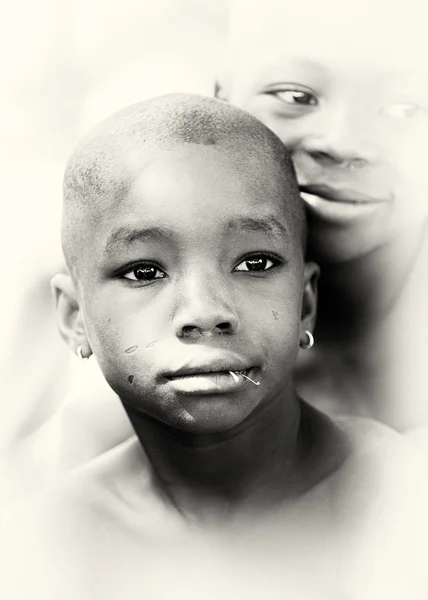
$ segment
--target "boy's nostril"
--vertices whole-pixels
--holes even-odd
[[[182,327],[182,334],[186,336],[189,335],[190,335],[195,332],[196,327],[192,325],[187,325]]]
[[[214,327],[208,328],[203,327],[194,325],[186,325],[181,328],[181,335],[184,337],[191,337],[205,334],[206,333],[226,334],[230,333],[232,329],[231,322],[221,322]]]

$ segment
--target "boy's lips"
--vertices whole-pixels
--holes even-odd
[[[184,374],[180,376],[168,378],[168,385],[178,392],[189,395],[204,395],[232,393],[238,391],[248,384],[248,377],[252,377],[253,369],[250,368],[245,370],[215,371],[210,371],[195,373]]]
[[[173,388],[177,391],[186,394],[218,394],[237,391],[247,384],[248,380],[243,375],[250,377],[256,367],[247,361],[235,356],[220,356],[209,360],[198,363],[191,361],[176,369],[162,373],[162,379],[168,386]],[[234,377],[230,372],[238,374]]]
[[[244,371],[249,369],[260,361],[253,359],[246,359],[236,354],[222,351],[216,351],[206,348],[199,348],[197,354],[190,357],[185,361],[173,368],[163,370],[160,374],[163,377],[169,379],[210,373],[236,371]]]

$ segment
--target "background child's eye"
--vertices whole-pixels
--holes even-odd
[[[304,110],[310,107],[317,106],[319,102],[317,94],[311,89],[299,84],[287,83],[278,83],[270,85],[265,88],[264,93],[275,98],[294,112]]]
[[[248,258],[240,263],[235,269],[235,271],[254,272],[261,272],[266,271],[272,268],[275,264],[271,259],[267,257],[260,256],[258,257]]]
[[[409,102],[402,102],[390,105],[382,110],[383,112],[388,115],[395,118],[404,119],[411,118],[420,112],[420,108],[417,104]]]
[[[293,89],[287,89],[289,90],[277,91],[273,94],[280,100],[285,103],[293,105],[294,104],[310,106],[314,106],[318,103],[317,99],[314,94],[308,91]]]
[[[150,282],[155,280],[160,279],[165,277],[165,273],[159,268],[154,265],[139,265],[124,274],[124,278],[133,281]]]

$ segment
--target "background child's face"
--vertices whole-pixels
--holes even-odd
[[[228,101],[249,111],[271,128],[292,151],[294,162],[310,217],[310,243],[318,260],[339,261],[360,256],[387,242],[399,232],[425,218],[427,211],[426,163],[428,131],[428,73],[423,52],[412,46],[414,30],[391,31],[382,23],[386,13],[374,13],[375,7],[351,16],[329,12],[323,3],[305,5],[283,9],[283,20],[273,11],[262,26],[259,18],[255,35],[236,43],[235,65],[225,90]]]
[[[83,250],[79,294],[88,339],[107,381],[123,400],[144,412],[177,428],[211,432],[229,429],[243,420],[260,404],[291,384],[291,370],[297,354],[301,329],[310,325],[313,314],[302,324],[301,317],[305,291],[304,275],[307,271],[297,233],[290,230],[283,189],[273,168],[270,174],[249,159],[243,166],[226,153],[210,147],[190,145],[156,154],[142,172],[135,168],[129,188],[118,210],[108,209],[100,218],[91,234],[92,245]],[[257,387],[241,377],[236,383],[227,370],[244,370],[262,385]],[[196,371],[212,371],[218,374],[207,376],[195,375]],[[254,173],[258,168],[263,179],[260,186]]]

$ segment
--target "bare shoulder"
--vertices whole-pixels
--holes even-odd
[[[101,582],[110,580],[101,573],[106,564],[113,564],[115,551],[119,548],[132,557],[132,548],[136,548],[143,540],[149,549],[153,540],[169,527],[168,515],[160,498],[154,491],[151,472],[147,460],[137,439],[132,438],[59,479],[52,486],[27,502],[22,502],[4,515],[1,523],[0,544],[4,571],[0,580],[0,588],[10,600],[27,597],[31,589],[40,590],[40,597],[61,600],[108,597],[108,590],[100,591]],[[93,590],[97,590],[97,595],[92,595]]]
[[[418,490],[426,493],[426,480],[423,461],[414,447],[404,436],[381,424],[371,420],[352,417],[343,417],[334,422],[346,439],[349,449],[347,458],[335,476],[337,483],[344,495],[348,493],[357,499],[361,494],[368,502],[372,499],[386,498],[390,501],[397,500],[403,501]]]
[[[410,463],[416,467],[422,464],[414,447],[405,436],[382,424],[370,419],[354,417],[339,417],[334,421],[348,441],[350,450],[349,459],[351,463],[370,459],[374,467],[388,467],[387,473],[391,475],[398,474],[401,467],[405,465],[408,473]],[[395,466],[391,469],[393,460]]]
[[[342,564],[345,580],[355,589],[362,589],[362,597],[408,597],[426,597],[415,595],[423,588],[428,595],[425,566],[421,557],[426,556],[428,545],[427,507],[428,492],[424,466],[420,456],[405,437],[378,423],[363,419],[345,418],[336,422],[348,441],[350,450],[348,458],[332,479],[333,503],[342,539],[342,545],[348,549],[348,560]]]
[[[47,524],[64,527],[68,523],[84,522],[99,523],[105,520],[112,522],[119,512],[123,524],[125,516],[138,512],[142,516],[153,493],[152,471],[146,456],[137,438],[134,436],[115,447],[65,474],[27,501],[18,503],[4,515],[3,522],[4,527],[19,522],[22,526],[27,520],[32,523]]]

